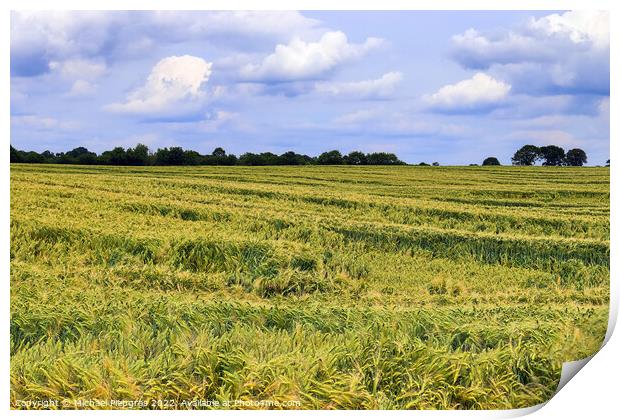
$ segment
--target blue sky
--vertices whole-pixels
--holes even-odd
[[[603,164],[609,157],[609,16],[598,12],[514,12],[499,11],[313,12],[13,12],[11,18],[11,143],[19,149],[58,152],[82,146],[97,152],[144,143],[152,149],[176,145],[209,154],[218,145],[233,153],[292,150],[312,155],[331,149],[393,152],[409,163],[438,161],[442,164],[480,163],[486,156],[496,156],[506,165],[519,145],[528,144],[579,147],[586,151],[591,165]]]

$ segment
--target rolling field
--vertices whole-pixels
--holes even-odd
[[[61,400],[70,408],[80,400],[142,400],[151,408],[194,408],[187,401],[237,401],[233,408],[249,408],[238,401],[265,401],[277,408],[493,409],[531,406],[551,398],[557,385],[562,362],[587,357],[600,347],[607,327],[609,292],[609,168],[475,167],[102,167],[18,164],[11,167],[11,406],[21,408],[24,401]]]

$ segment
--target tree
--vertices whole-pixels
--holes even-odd
[[[260,156],[265,165],[269,166],[280,165],[281,163],[279,156],[271,152],[264,152],[260,154]]]
[[[496,157],[488,157],[483,161],[482,166],[499,166],[501,165],[499,161]]]
[[[181,165],[198,165],[202,163],[202,157],[198,152],[191,150],[184,150],[183,153],[183,159]]]
[[[212,153],[212,156],[220,158],[222,158],[226,156],[226,152],[223,148],[219,147],[218,147],[214,149]]]
[[[239,157],[238,162],[240,165],[251,166],[259,166],[264,165],[264,164],[261,158],[258,154],[248,152],[243,154]]]
[[[565,152],[563,148],[553,145],[548,145],[540,148],[540,157],[544,160],[543,163],[544,166],[560,166],[564,164],[565,160]]]
[[[158,149],[155,155],[155,163],[158,165],[171,165],[169,166],[183,165],[185,160],[185,155],[183,149],[180,147],[173,147],[169,148]]]
[[[131,148],[127,150],[127,160],[129,165],[140,165],[138,166],[148,165],[150,162],[149,150],[147,146],[143,144],[139,143],[132,150]]]
[[[433,162],[432,165],[433,166],[438,167],[436,166],[440,166],[441,165],[437,162]]]
[[[97,164],[97,154],[93,152],[88,151],[85,147],[77,147],[70,151],[65,154],[65,158],[71,163],[80,164]]]
[[[587,156],[585,152],[581,149],[576,148],[570,150],[566,153],[565,160],[565,166],[583,166],[587,161]]]
[[[609,167],[610,165],[610,160],[609,158],[606,162],[606,167]]]
[[[404,164],[397,157],[394,153],[378,152],[374,153],[369,153],[367,156],[367,163],[370,165],[395,165]]]
[[[338,150],[333,150],[331,151],[322,153],[317,160],[318,165],[340,165],[344,163],[342,155]]]
[[[23,161],[23,159],[21,155],[22,154],[19,150],[15,149],[11,144],[10,146],[10,163],[18,163]]]
[[[182,147],[174,146],[176,147],[170,147],[168,154],[168,164],[177,166],[178,165],[183,165],[185,162],[185,155],[184,151]]]
[[[284,165],[303,165],[307,162],[306,161],[303,155],[298,154],[292,151],[288,151],[279,156],[279,164]]]
[[[106,151],[102,153],[99,160],[100,160],[102,164],[121,165],[127,165],[127,153],[123,147],[116,147],[110,151]]]
[[[430,165],[424,162],[420,162],[419,165],[420,166],[430,166]]]
[[[232,154],[227,154],[227,155],[219,160],[218,164],[221,165],[228,165],[226,166],[236,165],[238,161],[236,155]]]
[[[352,151],[346,156],[344,158],[345,163],[349,165],[364,165],[368,163],[367,156],[363,153],[359,151]]]
[[[40,155],[42,155],[46,163],[54,163],[55,161],[55,154],[48,150],[46,150]]]
[[[526,166],[530,166],[534,164],[538,160],[540,156],[540,150],[537,146],[531,145],[525,145],[515,152],[514,156],[512,157],[512,161],[513,165]]]
[[[34,151],[30,151],[23,154],[23,162],[26,163],[44,163],[44,158],[38,153]]]
[[[225,150],[220,147],[216,147],[210,155],[200,156],[200,163],[206,165],[233,165],[237,163],[237,159],[235,155],[227,155]]]

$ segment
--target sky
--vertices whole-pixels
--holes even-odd
[[[160,147],[180,146],[206,154],[218,146],[233,154],[270,151],[278,154],[291,150],[312,156],[328,150],[395,153],[407,163],[439,162],[443,165],[479,164],[487,156],[497,156],[504,165],[522,144],[558,145],[566,150],[577,147],[586,151],[589,165],[604,165],[609,156],[609,96],[610,90],[609,17],[606,12],[495,11],[305,12],[150,12],[146,11],[11,12],[11,144],[18,149],[60,152],[82,146],[99,153],[117,146],[130,147],[143,142],[153,151]]]

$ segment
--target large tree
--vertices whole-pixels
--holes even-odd
[[[514,156],[512,157],[512,161],[513,165],[526,166],[530,166],[534,164],[539,158],[540,154],[540,150],[537,146],[531,145],[525,145],[515,152]]]
[[[581,149],[576,148],[570,150],[566,153],[565,162],[566,166],[583,166],[587,161],[587,156],[585,152]]]
[[[565,160],[565,153],[564,149],[558,146],[553,145],[549,145],[540,148],[540,156],[543,160],[543,166],[560,166],[564,164]]]

